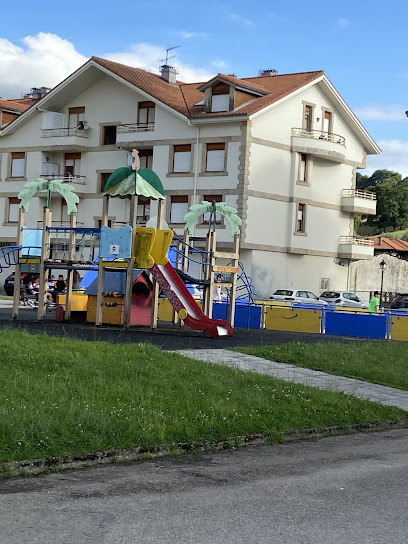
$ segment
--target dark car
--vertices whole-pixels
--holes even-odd
[[[404,292],[399,294],[398,294],[396,298],[391,302],[391,309],[394,310],[399,310],[408,311],[408,292]]]
[[[4,289],[6,293],[7,296],[12,296],[14,292],[14,284],[15,276],[14,271],[13,273],[9,275],[6,279],[4,283]],[[30,272],[22,272],[21,276],[23,283],[27,286],[32,279],[39,276],[39,274],[38,273]]]

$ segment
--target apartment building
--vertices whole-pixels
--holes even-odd
[[[62,178],[75,185],[80,201],[78,213],[78,224],[98,226],[101,220],[103,187],[106,180],[116,168],[130,164],[132,148],[138,148],[142,166],[152,168],[162,180],[166,193],[166,222],[178,233],[183,233],[183,219],[190,205],[206,200],[223,201],[236,208],[243,220],[240,253],[247,273],[252,277],[258,296],[267,297],[277,288],[295,286],[319,292],[321,288],[346,288],[350,260],[373,258],[373,242],[353,237],[353,214],[375,214],[376,204],[373,194],[355,189],[356,169],[365,167],[366,155],[380,153],[379,148],[322,71],[279,75],[270,70],[257,77],[243,78],[221,74],[206,82],[187,84],[177,81],[174,68],[164,65],[159,75],[92,56],[89,61],[0,131],[0,243],[15,242],[19,203],[17,196],[27,182],[39,178]],[[109,223],[118,225],[127,222],[129,202],[112,198],[109,210]],[[31,204],[26,224],[34,227],[41,218],[46,196],[40,193]],[[53,221],[62,224],[67,221],[66,206],[60,196],[52,196]],[[137,219],[141,225],[156,214],[156,203],[140,201]],[[228,248],[231,242],[228,225],[217,216],[218,245]],[[204,215],[196,228],[196,236],[206,236],[209,219]]]

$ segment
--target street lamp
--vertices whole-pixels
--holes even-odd
[[[384,261],[386,260],[382,260],[380,264],[381,274],[381,280],[380,299],[380,306],[382,305],[383,291],[383,286],[384,270],[386,269],[387,265],[388,264]]]

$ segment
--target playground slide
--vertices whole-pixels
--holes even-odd
[[[204,315],[189,291],[169,261],[166,265],[154,264],[150,271],[153,276],[160,286],[162,291],[171,303],[174,309],[178,312],[183,309],[187,311],[187,316],[183,320],[186,325],[195,330],[208,331],[212,337],[225,336],[233,336],[234,332],[232,327],[227,321],[221,320],[213,320]]]

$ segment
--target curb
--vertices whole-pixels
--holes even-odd
[[[233,437],[221,440],[206,440],[194,442],[187,442],[147,447],[139,447],[127,450],[119,450],[108,452],[97,452],[44,459],[26,460],[0,463],[0,479],[5,478],[32,475],[36,475],[73,469],[88,468],[103,465],[126,463],[163,457],[227,449],[235,449],[241,447],[255,445],[265,445],[275,443],[287,443],[304,440],[317,439],[332,436],[337,436],[362,432],[376,432],[408,428],[408,419],[368,423],[332,426],[321,428],[300,429],[269,433],[264,433]]]

